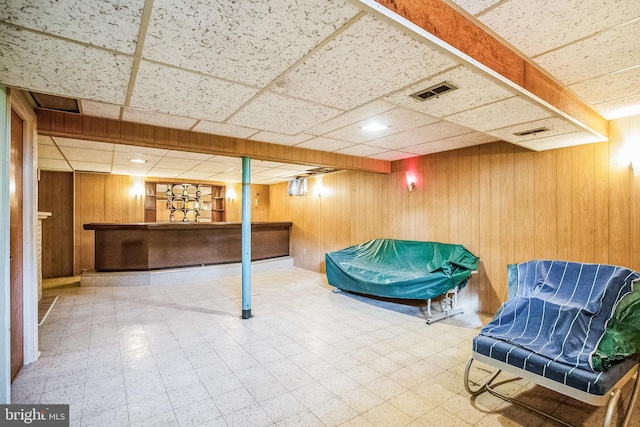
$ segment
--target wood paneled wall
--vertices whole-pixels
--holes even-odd
[[[250,192],[252,197],[251,204],[251,222],[263,222],[269,220],[270,202],[270,185],[252,184]],[[227,191],[234,190],[236,197],[232,200],[226,199],[226,213],[228,222],[241,222],[242,218],[242,183],[226,183]]]
[[[83,231],[83,224],[96,222],[105,223],[119,223],[144,222],[144,198],[133,194],[132,189],[137,185],[144,187],[144,177],[140,177],[76,172],[75,176],[74,243],[75,250],[74,263],[74,274],[79,275],[85,269],[94,269],[94,231]]]
[[[640,270],[640,177],[634,177],[629,164],[633,144],[640,146],[640,116],[610,122],[610,142],[586,145],[536,153],[501,141],[392,163],[391,175],[360,172],[342,172],[326,175],[321,178],[325,192],[320,198],[313,195],[318,179],[310,178],[308,196],[288,197],[285,183],[271,186],[270,220],[289,220],[293,222],[292,251],[297,267],[324,272],[324,253],[378,237],[439,241],[463,244],[482,259],[479,273],[466,293],[467,307],[491,315],[507,297],[506,265],[533,259],[556,259],[617,264]],[[405,174],[406,170],[415,171],[418,178],[416,188],[410,193],[407,188]]]
[[[41,171],[38,186],[38,211],[52,212],[52,216],[42,221],[42,278],[68,277],[73,275],[73,252],[73,207],[74,203],[73,194],[73,172],[55,172]]]

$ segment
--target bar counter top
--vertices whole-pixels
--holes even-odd
[[[84,224],[83,229],[95,231],[95,270],[100,271],[134,271],[241,262],[241,222],[211,222],[167,223],[94,223]],[[289,256],[289,241],[292,222],[254,222],[252,226],[252,260]]]

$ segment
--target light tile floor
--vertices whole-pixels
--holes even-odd
[[[254,274],[252,281],[252,319],[241,320],[241,279],[236,277],[196,283],[178,283],[173,286],[53,289],[60,298],[40,331],[42,356],[36,363],[23,367],[12,386],[13,403],[70,403],[72,426],[379,426],[551,426],[557,424],[485,393],[472,400],[464,389],[463,375],[471,340],[486,319],[468,313],[427,326],[418,307],[377,301],[344,293],[333,293],[324,276],[297,268]],[[599,425],[604,412],[551,393],[521,380],[510,380],[501,385],[501,389],[519,393],[522,398],[576,425]],[[632,425],[640,426],[640,411],[633,415]],[[481,367],[473,372],[476,379],[488,373]]]

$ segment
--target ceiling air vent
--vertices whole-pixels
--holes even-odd
[[[458,88],[457,87],[447,82],[443,82],[438,84],[410,95],[412,97],[418,100],[422,101],[433,98],[436,98],[444,94],[452,91]]]
[[[535,135],[539,133],[546,132],[550,130],[544,127],[540,127],[540,128],[533,129],[521,132],[514,133],[514,135],[518,136],[522,136]]]

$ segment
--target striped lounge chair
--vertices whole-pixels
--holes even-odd
[[[607,407],[603,424],[608,427],[613,420],[621,394],[621,388],[630,380],[636,381],[621,425],[628,425],[639,389],[638,382],[640,344],[637,337],[609,354],[602,350],[610,335],[617,333],[610,328],[619,324],[617,308],[624,306],[624,317],[635,309],[636,316],[640,316],[640,289],[634,289],[634,285],[640,278],[640,274],[628,269],[610,265],[536,260],[509,266],[509,299],[473,340],[472,355],[467,364],[464,377],[466,391],[475,396],[486,391],[507,401],[518,404],[564,425],[569,425],[564,421],[503,394],[496,389],[494,381],[502,371],[518,376],[541,386],[591,405]],[[474,361],[482,362],[496,369],[482,385],[472,383],[468,378]]]

